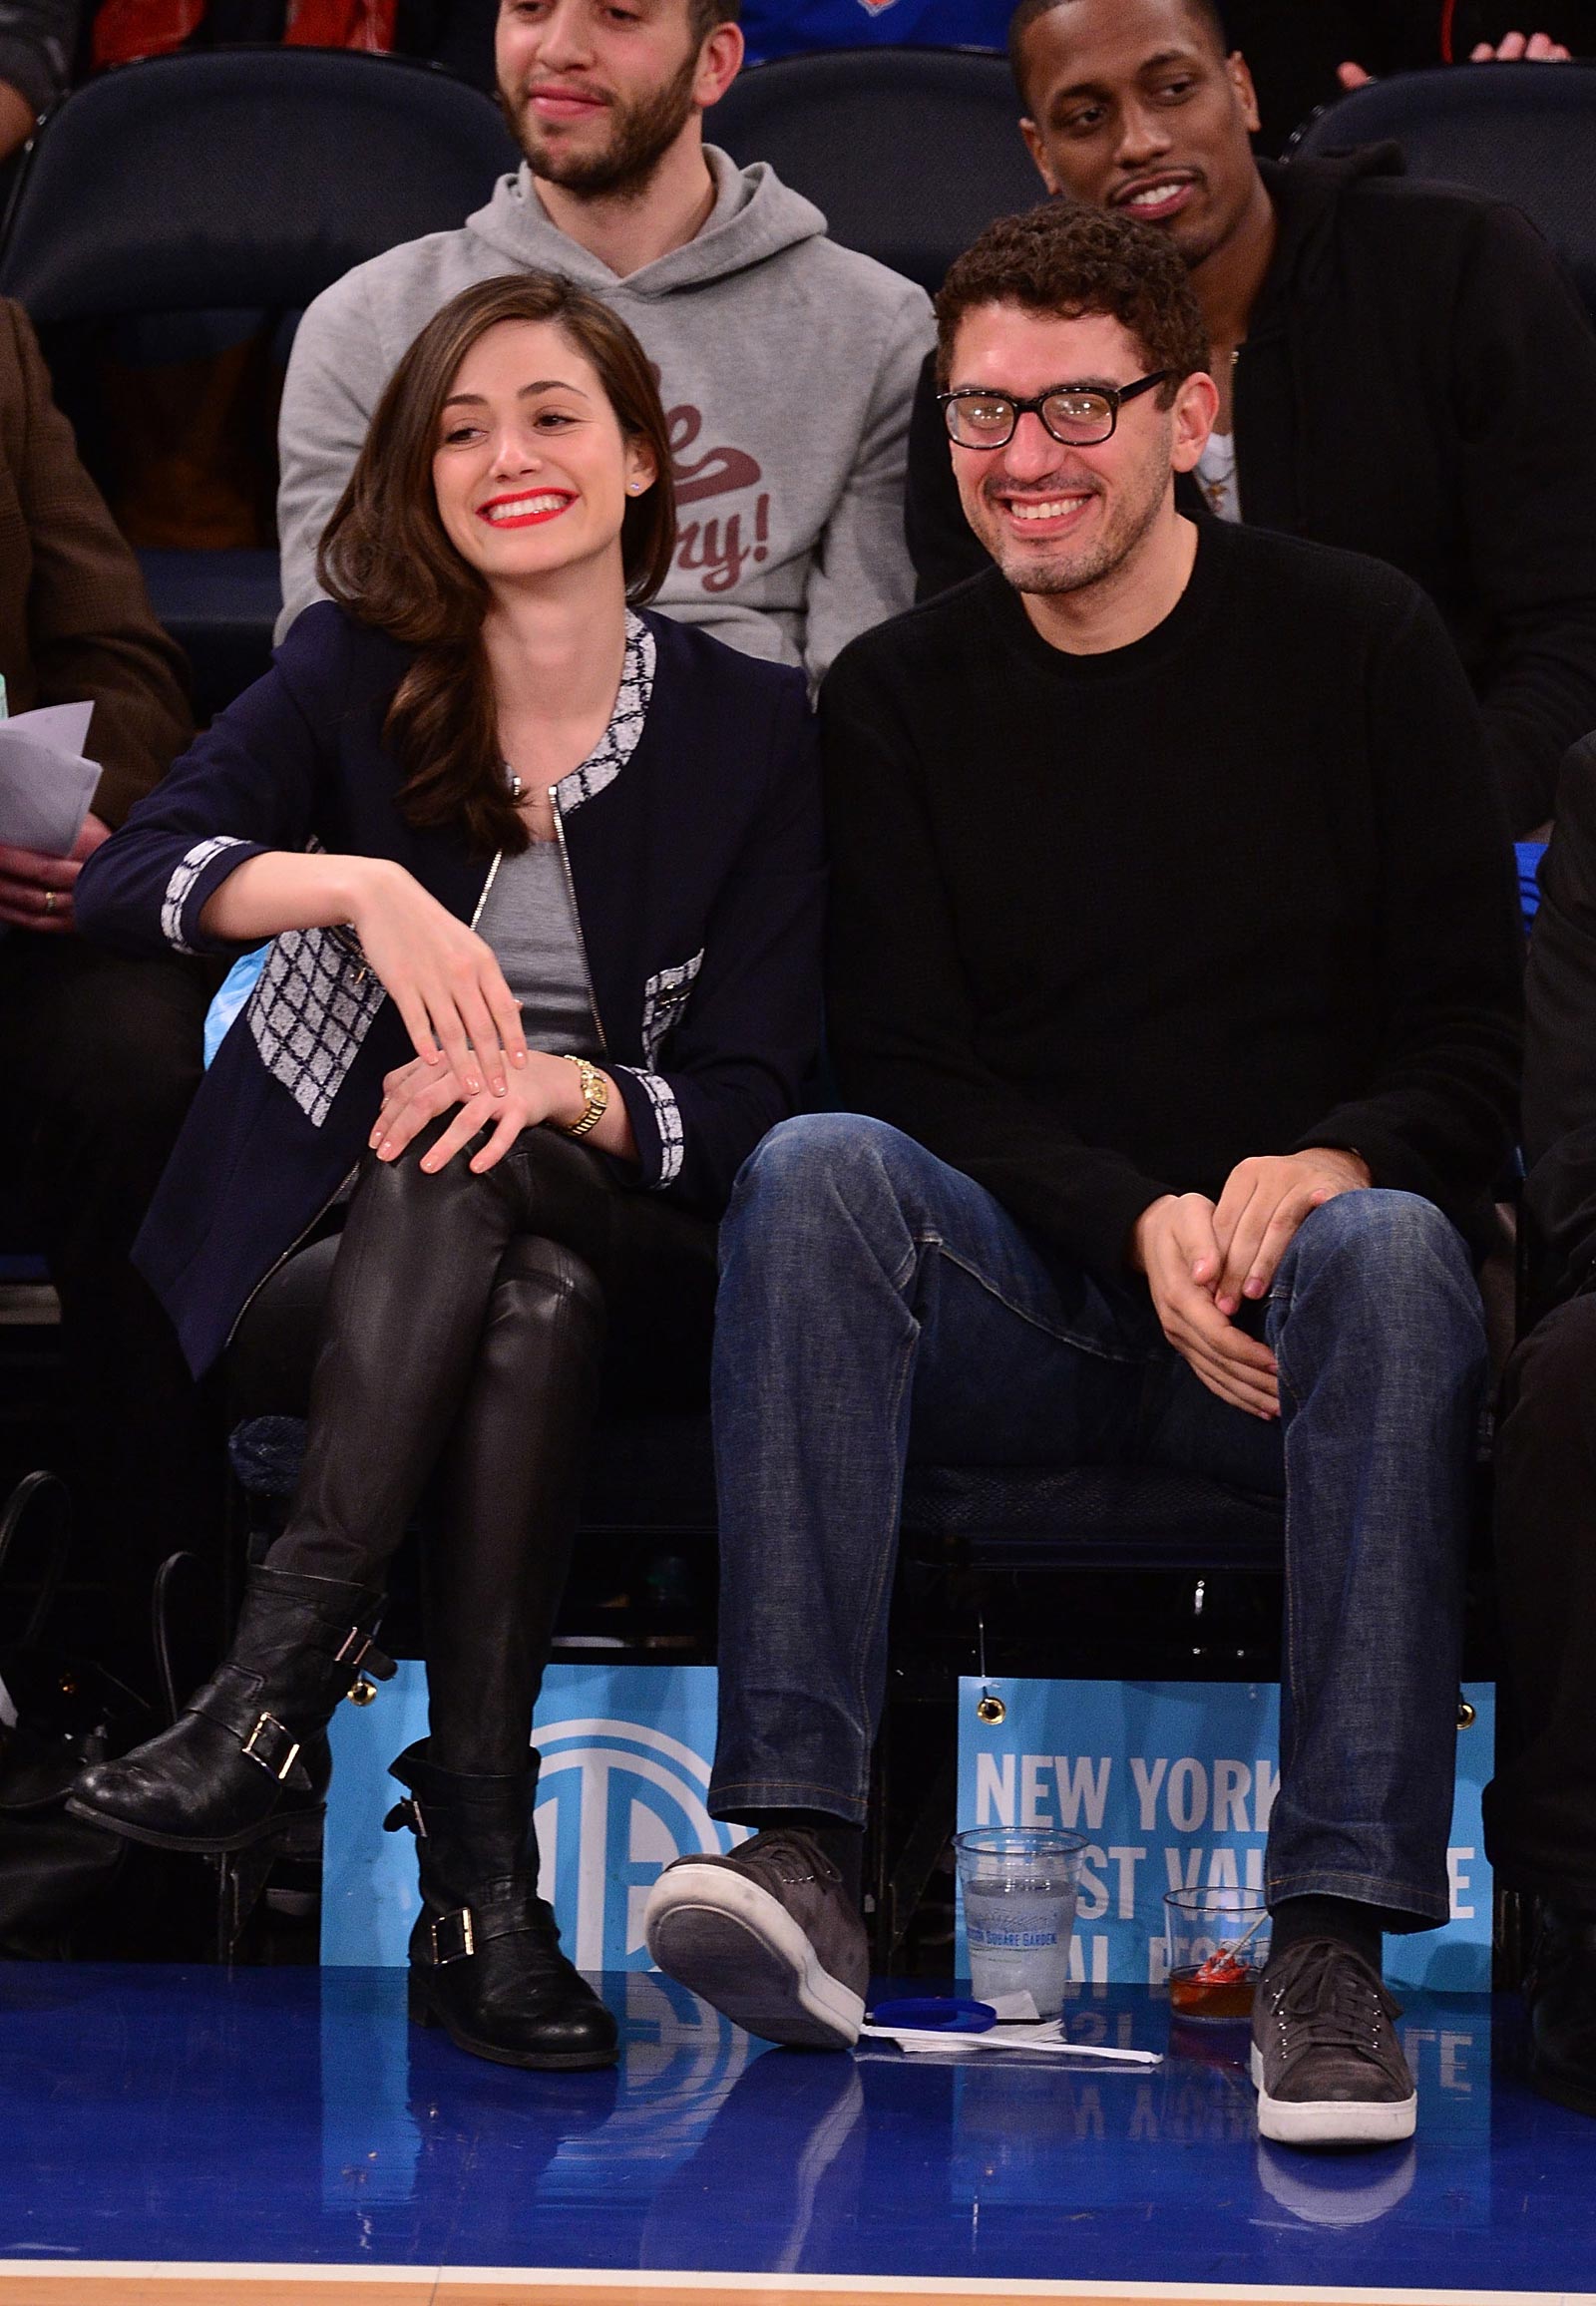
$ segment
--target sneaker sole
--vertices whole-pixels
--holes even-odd
[[[1289,2102],[1272,2099],[1264,2089],[1262,2059],[1256,2045],[1250,2051],[1251,2080],[1258,2093],[1258,2126],[1260,2135],[1275,2142],[1302,2145],[1357,2145],[1400,2141],[1413,2135],[1416,2123],[1416,2092],[1402,2102]]]
[[[857,2043],[865,2012],[862,1998],[823,1969],[806,1934],[773,1894],[727,1868],[676,1866],[661,1878],[650,1902],[645,1928],[647,1950],[660,1969],[752,2035],[781,2045],[828,2050],[850,2049]]]

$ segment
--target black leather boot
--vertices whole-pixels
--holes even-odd
[[[408,1825],[416,1834],[423,1909],[410,1938],[409,2012],[415,2023],[444,2026],[457,2047],[497,2063],[536,2070],[608,2067],[618,2057],[615,2020],[561,1951],[553,1910],[538,1894],[538,1856],[532,1819],[537,1767],[513,1775],[468,1776],[437,1768],[428,1759],[425,1739],[400,1754],[390,1771],[410,1792],[385,1820],[390,1830]]]
[[[1587,2114],[1596,2115],[1596,1915],[1541,1904],[1533,1955],[1523,1987],[1531,2024],[1530,2084],[1544,2098]]]
[[[67,1807],[128,1839],[177,1850],[223,1851],[245,1848],[295,1815],[320,1813],[331,1769],[324,1730],[335,1706],[358,1688],[360,1675],[391,1678],[394,1664],[372,1647],[371,1630],[382,1608],[380,1595],[352,1584],[261,1568],[251,1570],[230,1655],[170,1729],[122,1758],[94,1765],[78,1776]]]

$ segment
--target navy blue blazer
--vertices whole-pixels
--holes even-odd
[[[792,1111],[818,1042],[824,862],[811,717],[801,674],[736,652],[702,631],[648,613],[627,658],[653,644],[652,696],[634,749],[596,781],[577,771],[559,787],[559,810],[605,1053],[638,1143],[637,1185],[665,1191],[710,1217],[721,1213],[740,1164],[767,1130]],[[295,620],[266,675],[236,699],[84,867],[75,892],[76,921],[86,935],[127,954],[236,951],[199,927],[205,900],[239,863],[265,850],[322,849],[395,859],[459,919],[473,921],[493,869],[454,828],[413,829],[398,809],[402,770],[382,739],[383,720],[412,652],[324,601]],[[338,1194],[364,1153],[386,1073],[413,1053],[401,1019],[347,930],[279,935],[252,994],[201,1085],[135,1247],[135,1259],[166,1305],[197,1373],[215,1360],[254,1290]]]

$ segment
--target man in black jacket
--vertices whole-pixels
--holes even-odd
[[[1523,1131],[1529,1170],[1523,1199],[1538,1322],[1513,1356],[1504,1379],[1496,1450],[1496,1526],[1506,1671],[1498,1773],[1485,1795],[1486,1845],[1501,1882],[1536,1902],[1537,1924],[1526,1986],[1532,2021],[1531,2079],[1545,2095],[1596,2115],[1596,737],[1574,748],[1560,778],[1556,832],[1546,859],[1529,968]]]
[[[1505,833],[1468,687],[1430,603],[1384,564],[1177,515],[1172,478],[1200,461],[1218,402],[1188,271],[1165,235],[1085,206],[1050,204],[994,225],[953,269],[939,301],[943,402],[964,507],[999,565],[844,650],[821,691],[834,895],[828,1008],[848,1113],[784,1123],[743,1167],[724,1228],[714,1366],[722,1573],[720,1737],[709,1807],[762,1829],[728,1860],[686,1859],[660,1875],[646,1923],[655,1961],[757,2032],[832,2047],[855,2038],[866,1969],[863,1929],[847,1900],[886,1666],[887,1612],[905,1462],[1171,1464],[1286,1496],[1283,1767],[1265,1865],[1275,1944],[1256,2008],[1254,2069],[1265,2134],[1305,2145],[1406,2136],[1415,2103],[1381,1981],[1381,1936],[1445,1920],[1463,1548],[1485,1341],[1466,1244],[1511,1141],[1520,953]]]
[[[1209,0],[1020,0],[1009,45],[1027,116],[1020,125],[1048,191],[1135,214],[1167,231],[1190,266],[1212,341],[1221,402],[1216,431],[1181,500],[1236,520],[1375,555],[1414,577],[1441,610],[1484,712],[1489,751],[1515,835],[1549,820],[1559,759],[1596,719],[1596,335],[1538,233],[1511,207],[1402,178],[1395,148],[1377,148],[1340,162],[1255,163],[1247,137],[1258,121],[1246,64],[1225,45]],[[961,514],[928,368],[911,437],[907,530],[923,599],[976,571],[985,557]]]

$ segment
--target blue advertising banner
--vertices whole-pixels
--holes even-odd
[[[548,1671],[534,1722],[534,1741],[542,1755],[536,1812],[543,1893],[552,1900],[567,1951],[586,1972],[649,1969],[641,1925],[647,1893],[662,1867],[679,1855],[701,1850],[723,1853],[747,1836],[747,1829],[713,1822],[705,1806],[715,1732],[716,1677],[712,1668],[554,1665]],[[425,1671],[412,1660],[366,1710],[340,1706],[331,1725],[334,1770],[328,1806],[320,1958],[328,1965],[395,1966],[406,1962],[408,1931],[419,1908],[414,1845],[410,1832],[384,1833],[381,1821],[402,1790],[387,1773],[388,1761],[426,1730]]]
[[[1197,1886],[1262,1887],[1265,1836],[1278,1780],[1279,1693],[1275,1685],[966,1679],[960,1685],[959,1823],[972,1826],[1067,1827],[1086,1836],[1069,1973],[1080,1984],[1163,1983],[1165,1897],[1168,1891]],[[1456,1795],[1448,1856],[1452,1918],[1441,1930],[1386,1940],[1387,1976],[1395,1985],[1460,1993],[1489,1992],[1493,1889],[1482,1836],[1481,1794],[1494,1760],[1494,1686],[1476,1683],[1464,1689],[1477,1718],[1458,1734]],[[989,1687],[1006,1709],[1001,1723],[982,1723],[976,1704]],[[963,1920],[957,1954],[964,1966]]]

